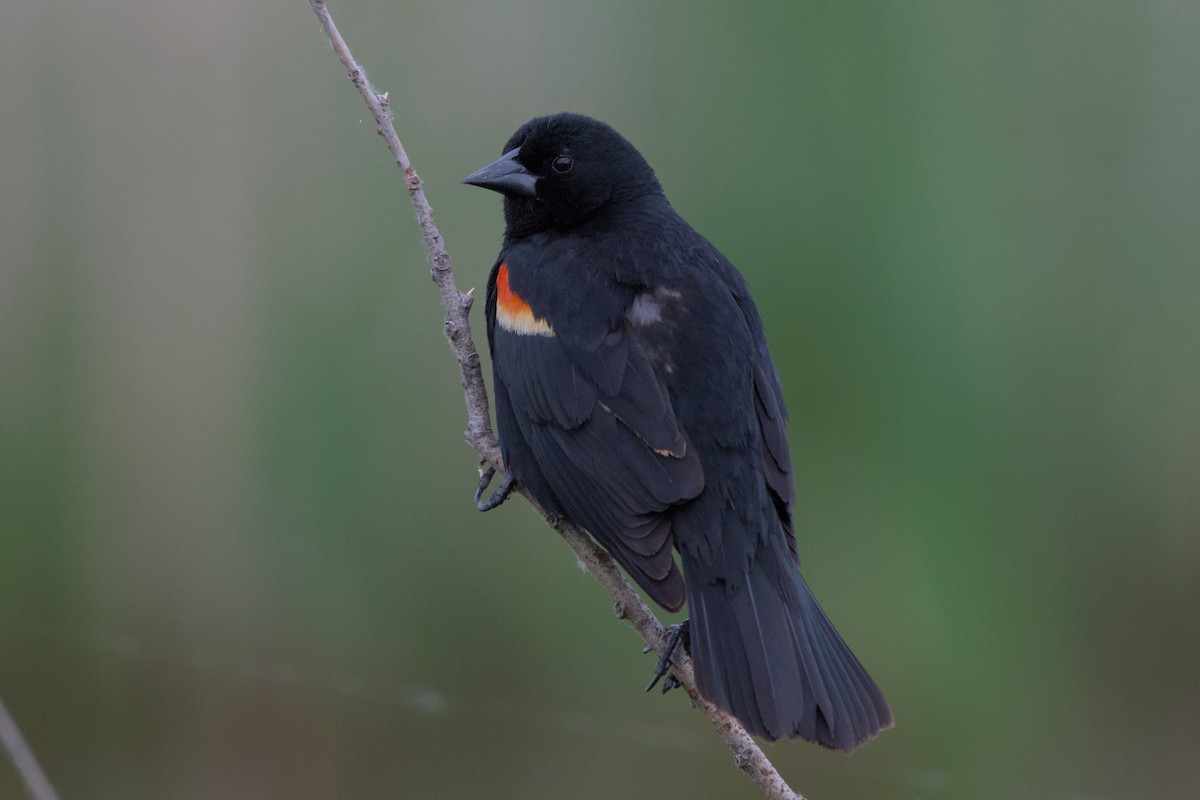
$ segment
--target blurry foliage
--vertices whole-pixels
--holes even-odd
[[[849,761],[798,743],[768,750],[795,785],[817,797],[1181,797],[1196,781],[1200,592],[1200,153],[1200,10],[1185,3],[429,3],[340,2],[332,9],[351,44],[391,99],[401,135],[423,176],[463,287],[482,287],[502,230],[497,199],[456,185],[529,116],[568,108],[607,119],[644,150],[680,211],[744,270],[757,295],[791,406],[802,554],[810,583],[892,700],[899,726]],[[66,797],[488,797],[747,796],[750,788],[684,700],[640,694],[651,663],[556,538],[517,503],[481,518],[468,502],[476,464],[460,437],[464,414],[434,292],[401,183],[305,5],[130,2],[112,6],[60,0],[10,4],[0,28],[0,674],[0,690]],[[15,778],[0,761],[0,797],[19,796]]]

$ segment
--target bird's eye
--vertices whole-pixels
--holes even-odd
[[[552,168],[557,172],[561,174],[565,174],[571,170],[573,166],[573,159],[567,155],[563,154],[554,158],[551,164]]]

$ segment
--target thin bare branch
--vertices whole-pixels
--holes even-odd
[[[452,273],[452,263],[436,225],[419,176],[415,172],[391,121],[388,95],[376,92],[336,27],[323,0],[309,1],[343,66],[373,115],[378,129],[403,176],[415,210],[424,243],[433,263],[432,277],[441,294],[446,317],[443,330],[458,363],[468,414],[468,426],[464,436],[482,460],[504,470],[499,445],[491,427],[488,398],[478,353],[473,342],[468,317],[473,300],[472,294],[459,292]],[[661,658],[666,650],[664,626],[626,580],[610,556],[580,528],[546,514],[522,487],[517,488],[573,550],[580,562],[598,579],[613,598],[617,616],[629,622]],[[706,716],[732,751],[735,762],[771,800],[805,800],[791,789],[740,723],[699,696],[695,686],[690,658],[679,652],[671,670],[695,708]]]
[[[8,753],[24,785],[31,800],[58,800],[58,795],[21,732],[15,720],[11,715],[1,699],[0,702],[0,743]]]

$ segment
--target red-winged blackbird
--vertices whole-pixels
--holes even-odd
[[[794,494],[783,393],[748,286],[736,268],[672,209],[650,165],[624,137],[604,123],[573,113],[531,119],[507,141],[500,159],[463,180],[503,194],[506,236],[487,285],[486,312],[499,436],[508,473],[546,509],[587,529],[655,601],[673,612],[689,604],[690,645],[699,692],[766,740],[796,736],[847,752],[892,724],[892,714],[880,691],[838,634],[800,576],[791,510]],[[671,548],[679,550],[682,576]]]

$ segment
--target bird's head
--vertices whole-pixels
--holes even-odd
[[[560,113],[533,119],[521,126],[505,144],[501,158],[467,177],[463,182],[501,192],[505,199],[506,238],[513,239],[546,230],[571,226],[609,207],[662,191],[653,170],[637,150],[620,134],[605,123],[579,114]]]

